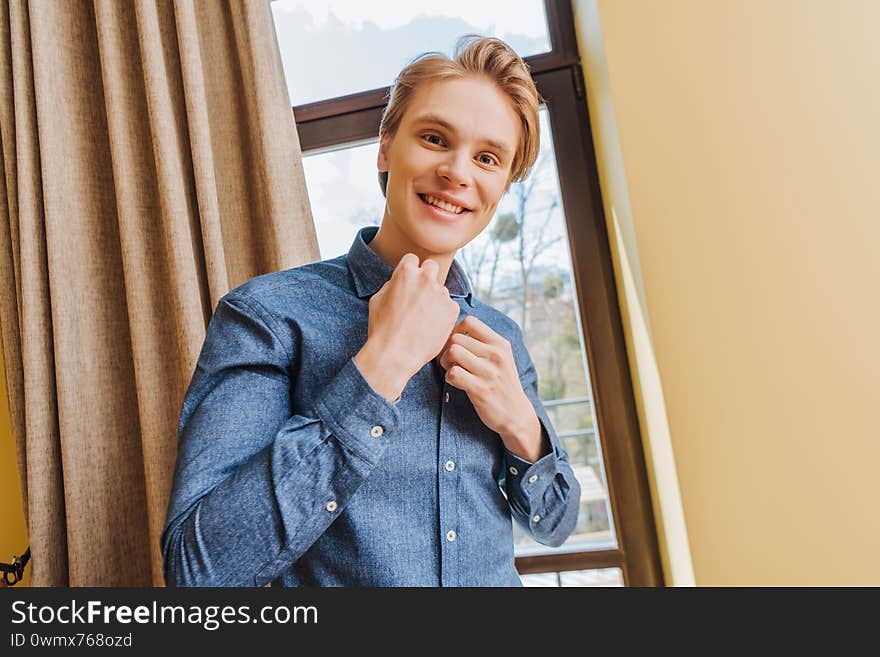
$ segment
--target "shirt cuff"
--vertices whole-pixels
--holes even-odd
[[[399,404],[390,402],[373,389],[363,376],[352,357],[322,391],[314,407],[316,414],[330,429],[334,436],[355,454],[372,464],[378,461],[400,423]]]
[[[534,515],[539,514],[544,492],[548,484],[553,482],[557,468],[557,456],[555,446],[551,452],[533,463],[523,459],[504,449],[504,461],[507,493],[512,502],[532,519]]]

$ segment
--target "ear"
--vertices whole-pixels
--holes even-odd
[[[383,133],[380,137],[379,150],[377,160],[377,169],[381,172],[387,172],[389,168],[388,163],[388,157],[387,153],[389,144],[389,139],[387,133]]]

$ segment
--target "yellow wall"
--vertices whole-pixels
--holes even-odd
[[[0,562],[11,563],[13,555],[21,556],[27,546],[27,535],[24,518],[15,449],[12,439],[10,418],[3,361],[2,350],[0,350]],[[31,566],[27,564],[24,579],[18,586],[26,586],[29,582]]]
[[[880,4],[869,0],[729,0],[725,1],[573,0],[608,218],[634,369],[640,414],[662,536],[665,566],[670,583],[687,583],[690,563],[698,585],[880,585],[880,514],[874,508],[879,497],[880,429],[876,412],[880,398],[880,260],[875,253],[880,243],[880,78],[876,71],[880,56]]]

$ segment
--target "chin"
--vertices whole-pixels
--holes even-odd
[[[440,254],[448,254],[456,251],[463,246],[461,235],[442,235],[442,229],[430,226],[419,226],[412,235],[413,243],[427,253]]]
[[[401,227],[414,246],[428,253],[443,254],[450,253],[458,249],[467,238],[466,231],[463,230],[464,226],[458,226],[446,225],[426,219],[413,217]]]

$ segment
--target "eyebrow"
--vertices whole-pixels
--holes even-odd
[[[453,133],[457,132],[456,128],[450,123],[439,115],[433,114],[425,114],[414,119],[413,124],[423,124],[428,123],[438,125]],[[512,149],[504,143],[496,140],[487,138],[482,141],[488,145],[508,155],[512,153]]]

